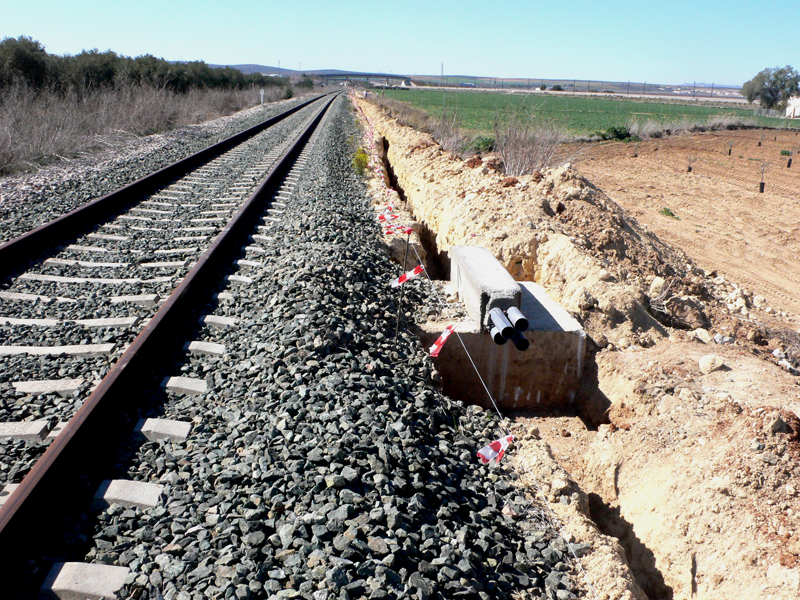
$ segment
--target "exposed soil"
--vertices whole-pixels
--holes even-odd
[[[800,168],[794,155],[791,169],[786,166],[790,157],[781,155],[781,150],[798,152],[800,137],[794,132],[746,130],[680,135],[637,143],[614,143],[573,146],[569,150],[578,157],[573,163],[579,171],[663,240],[687,252],[700,267],[718,272],[746,287],[749,291],[769,298],[774,308],[795,315],[800,314]],[[765,193],[758,193],[762,167],[766,161]],[[665,207],[679,218],[672,218],[659,213]],[[692,159],[692,173],[686,171]]]
[[[495,158],[484,156],[466,162],[444,151],[428,136],[400,126],[366,102],[359,102],[375,130],[389,141],[375,146],[391,164],[394,184],[400,187],[429,253],[445,257],[451,245],[481,245],[491,250],[517,280],[535,280],[582,322],[590,338],[584,392],[560,414],[516,414],[511,421],[522,439],[510,456],[520,466],[522,481],[536,481],[575,541],[592,544],[582,561],[601,598],[754,598],[793,599],[800,596],[800,500],[798,496],[800,408],[798,312],[800,293],[798,174],[774,173],[793,134],[767,132],[761,148],[756,147],[763,132],[754,131],[688,135],[635,144],[616,143],[567,149],[574,163],[510,181]],[[753,160],[778,155],[766,172],[767,194],[758,194],[759,169],[747,170]],[[690,175],[682,162],[697,156]],[[666,206],[681,220],[658,214]],[[736,140],[730,159],[726,154],[730,138]]]

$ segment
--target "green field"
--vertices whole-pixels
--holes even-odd
[[[586,136],[615,127],[623,127],[632,120],[671,123],[687,120],[694,122],[704,122],[710,117],[722,116],[742,118],[758,126],[773,127],[800,127],[800,122],[785,119],[754,117],[752,109],[747,109],[699,103],[692,105],[646,101],[576,96],[566,93],[562,95],[515,94],[469,91],[448,92],[421,90],[386,90],[381,92],[387,97],[407,102],[435,117],[440,118],[446,110],[451,119],[455,109],[461,127],[477,132],[491,134],[496,115],[505,116],[521,109],[562,126],[573,136]]]

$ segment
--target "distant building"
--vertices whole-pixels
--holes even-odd
[[[791,118],[800,118],[800,96],[796,97],[793,97],[789,99],[786,111],[786,117]]]

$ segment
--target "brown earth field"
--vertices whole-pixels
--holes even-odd
[[[800,151],[800,137],[794,132],[754,130],[686,134],[635,143],[618,142],[569,146],[568,152],[575,156],[573,163],[580,172],[665,241],[687,252],[698,265],[709,271],[714,270],[736,281],[751,291],[769,298],[774,308],[796,315],[800,314],[800,167],[791,156],[794,165],[787,169],[789,158],[785,153]],[[765,193],[759,193],[762,166],[764,170]],[[676,218],[660,214],[666,207]]]
[[[389,199],[414,230],[413,240],[430,270],[446,280],[451,245],[480,245],[490,250],[516,280],[537,282],[582,324],[588,337],[582,389],[572,404],[506,414],[518,439],[508,453],[529,493],[543,500],[562,523],[568,541],[590,545],[580,560],[599,599],[795,600],[800,597],[800,390],[800,323],[800,209],[798,164],[789,169],[780,151],[800,142],[792,133],[753,130],[689,134],[636,143],[617,142],[564,147],[559,166],[526,176],[508,177],[495,156],[464,158],[446,152],[428,135],[400,125],[369,102],[357,99],[367,147],[374,145],[370,183],[378,214]],[[386,236],[387,250],[403,261],[399,236]],[[575,577],[590,599],[595,597],[576,566]],[[758,193],[762,165],[766,159],[765,194]],[[666,207],[678,218],[659,214]]]

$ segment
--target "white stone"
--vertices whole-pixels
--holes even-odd
[[[116,504],[127,507],[152,508],[158,505],[163,491],[163,485],[129,480],[105,480],[95,494],[95,501],[99,504]]]
[[[705,375],[719,369],[724,365],[724,360],[720,356],[716,355],[705,355],[699,359],[699,368]]]
[[[181,393],[193,395],[197,395],[205,393],[207,390],[207,385],[205,380],[201,379],[186,377],[170,377],[164,380],[163,386],[167,389],[176,393]]]
[[[217,300],[219,300],[231,302],[235,300],[235,299],[234,295],[229,292],[219,292],[221,293],[214,294],[213,298]]]
[[[202,354],[214,356],[222,356],[225,352],[225,347],[223,344],[198,341],[193,341],[185,344],[184,349],[189,351],[191,353],[198,354]]]
[[[6,422],[0,423],[0,439],[5,439],[9,438],[17,440],[28,441],[40,441],[44,440],[49,430],[49,421],[29,421],[25,422]]]
[[[22,393],[34,395],[39,395],[51,393],[56,393],[63,397],[76,396],[80,388],[84,381],[81,377],[76,379],[39,380],[31,381],[23,381],[13,382],[12,385],[18,393]]]
[[[137,424],[134,431],[141,434],[150,441],[154,441],[162,439],[167,439],[180,442],[185,441],[191,430],[192,423],[190,422],[166,419],[149,418],[147,419],[141,419]]]
[[[663,291],[667,282],[660,276],[656,276],[651,283],[649,291],[649,295],[654,298],[659,296]]]

